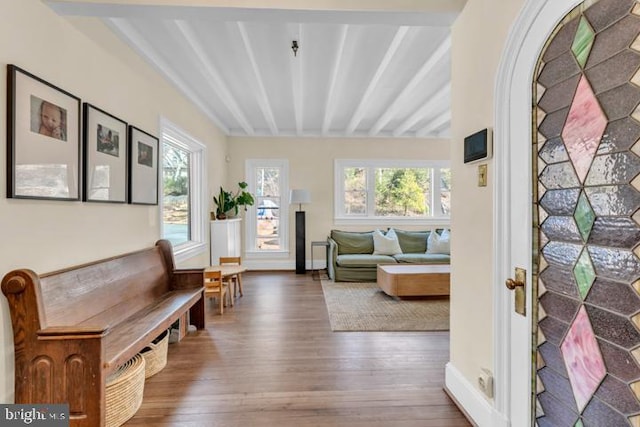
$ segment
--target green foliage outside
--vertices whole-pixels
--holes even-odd
[[[424,168],[376,168],[374,172],[375,186],[375,216],[422,216],[430,214],[430,207],[428,202],[431,189],[430,180],[431,170]],[[366,214],[367,208],[367,168],[359,167],[344,168],[344,205],[346,214]]]
[[[189,181],[187,176],[180,176],[176,177],[172,175],[170,176],[165,176],[164,181],[164,194],[167,195],[175,196],[188,195],[188,189]]]
[[[345,209],[347,214],[364,214],[366,211],[366,168],[354,167],[352,168],[345,168],[344,172],[345,186]]]
[[[163,219],[165,224],[180,224],[187,225],[189,220],[189,188],[190,184],[189,175],[189,156],[187,152],[169,145],[165,144],[164,148],[163,167]]]
[[[382,169],[376,169],[375,175],[376,189],[376,216],[415,216],[429,214],[429,207],[426,202],[426,197],[430,190],[428,169],[414,169],[402,168]]]

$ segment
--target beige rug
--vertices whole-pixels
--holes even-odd
[[[387,295],[374,283],[359,283],[341,282],[335,283],[329,280],[321,280],[332,331],[432,331],[449,329],[449,299],[445,297],[433,297],[417,299],[399,299]]]

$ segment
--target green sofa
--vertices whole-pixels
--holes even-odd
[[[376,281],[377,269],[378,264],[414,263],[421,264],[450,264],[450,254],[427,253],[427,243],[430,231],[406,231],[395,229],[402,253],[394,255],[374,255],[373,231],[365,232],[357,232],[332,230],[328,239],[329,246],[328,273],[331,279],[338,282],[343,281]],[[442,228],[435,231],[441,234]]]

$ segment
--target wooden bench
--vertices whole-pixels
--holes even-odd
[[[95,427],[105,425],[105,388],[107,376],[119,366],[134,356],[179,318],[185,318],[188,310],[191,323],[200,329],[204,329],[203,269],[176,270],[170,242],[160,239],[155,247],[42,275],[27,269],[14,270],[4,276],[1,287],[9,302],[14,337],[15,355],[15,403],[69,403],[71,426]]]

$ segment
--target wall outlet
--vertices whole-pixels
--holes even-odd
[[[493,377],[491,372],[487,369],[481,369],[481,373],[478,379],[478,384],[481,391],[489,398],[493,398]]]

